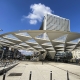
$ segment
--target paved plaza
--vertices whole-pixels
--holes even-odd
[[[31,62],[23,61],[25,62],[21,61],[23,62],[19,62],[19,64],[15,67],[6,73],[6,80],[29,80],[29,75],[31,70],[32,72],[32,76],[31,80],[50,80],[50,71],[52,71],[52,75],[53,79],[51,80],[67,80],[67,74],[66,70],[67,70],[71,73],[69,73],[70,80],[80,80],[80,75],[79,77],[80,73],[80,66],[76,65],[69,64],[63,63],[48,62],[45,62],[42,66],[42,62]],[[22,73],[22,75],[20,76],[7,76],[11,73]],[[0,76],[0,80],[2,80],[2,77],[4,76]]]

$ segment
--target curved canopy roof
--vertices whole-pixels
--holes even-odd
[[[45,30],[21,30],[23,31],[11,32],[0,35],[0,44],[3,45],[12,47],[20,49],[31,50],[41,51],[43,50],[50,51],[54,51],[52,52],[57,51],[55,52],[64,51],[62,52],[67,51],[71,51],[75,49],[79,49],[80,47],[80,43],[79,39],[80,37],[80,33],[67,32],[63,31],[59,31]]]

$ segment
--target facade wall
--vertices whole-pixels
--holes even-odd
[[[55,30],[66,31],[70,31],[70,21],[68,19],[64,18],[54,15],[47,14],[46,17],[46,30]],[[45,18],[44,17],[44,19],[45,19]],[[45,24],[45,23],[44,22],[44,24]]]
[[[80,59],[80,50],[78,48],[77,50],[73,50],[72,52],[73,56],[73,59]]]

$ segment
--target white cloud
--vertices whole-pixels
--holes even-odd
[[[37,20],[30,20],[30,24],[36,24],[37,22]]]
[[[46,15],[46,13],[51,14],[52,13],[52,9],[51,11],[50,7],[43,5],[45,4],[38,3],[40,4],[33,4],[30,6],[31,12],[32,13],[30,13],[26,16],[24,16],[25,19],[29,19],[30,20],[29,23],[32,24],[36,24],[39,20],[39,23],[42,19],[45,13]]]

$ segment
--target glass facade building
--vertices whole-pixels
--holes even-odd
[[[65,18],[63,18],[59,16],[52,14],[46,14],[44,17],[42,24],[40,28],[40,30],[53,30],[66,31],[70,31],[70,20]],[[45,28],[44,29],[44,27],[45,27]]]

